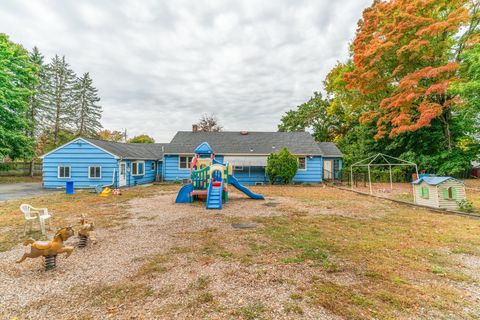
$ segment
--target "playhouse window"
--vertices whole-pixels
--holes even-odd
[[[179,168],[182,169],[189,169],[189,165],[193,159],[193,157],[191,156],[181,156],[179,160]]]
[[[443,188],[443,196],[445,200],[456,200],[456,189],[453,187]]]
[[[305,170],[306,168],[306,157],[298,157],[298,169],[301,170]]]
[[[144,162],[142,161],[133,161],[132,164],[132,175],[135,176],[143,175],[144,173]]]
[[[428,187],[421,187],[420,190],[420,194],[421,198],[428,199],[429,199],[429,191]]]
[[[89,173],[88,177],[91,179],[100,179],[101,177],[101,166],[90,166],[88,171]]]
[[[58,178],[70,178],[71,176],[71,170],[70,166],[59,166],[58,169]]]

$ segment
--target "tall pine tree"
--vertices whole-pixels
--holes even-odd
[[[73,99],[74,97],[74,106],[76,129],[76,134],[80,136],[96,136],[102,128],[100,121],[102,112],[101,107],[97,103],[101,100],[98,96],[98,90],[93,86],[93,82],[88,72],[78,79],[75,85]]]
[[[75,74],[66,61],[64,55],[61,59],[57,54],[46,68],[45,94],[45,98],[47,110],[46,115],[46,122],[50,125],[53,135],[53,144],[56,148],[59,144],[59,135],[61,130],[67,130],[72,128],[75,121],[74,102],[73,95],[76,76]]]

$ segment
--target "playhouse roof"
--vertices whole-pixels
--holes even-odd
[[[435,186],[440,184],[448,180],[453,180],[458,182],[459,183],[463,184],[465,183],[461,181],[452,177],[444,176],[440,177],[424,177],[420,178],[413,182],[415,184],[420,184],[421,182],[425,182],[430,185]]]
[[[217,154],[238,154],[243,155],[247,154],[266,155],[286,147],[291,153],[299,155],[323,155],[322,151],[309,132],[211,132],[201,132],[179,131],[165,148],[165,154],[191,154],[195,148],[206,141]]]
[[[194,150],[195,154],[213,154],[214,152],[210,145],[209,146],[208,142],[203,142]]]

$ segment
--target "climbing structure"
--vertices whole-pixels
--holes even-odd
[[[191,183],[185,185],[180,189],[175,203],[190,203],[199,199],[206,199],[206,209],[222,209],[223,203],[228,203],[228,185],[230,184],[253,199],[264,199],[263,195],[257,194],[252,192],[247,188],[239,183],[232,173],[232,166],[228,163],[223,163],[216,160],[214,152],[208,143],[204,142],[195,149],[195,155],[190,164],[190,177]]]

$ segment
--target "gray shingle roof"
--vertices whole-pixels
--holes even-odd
[[[107,141],[88,138],[81,138],[113,154],[121,158],[126,159],[155,160],[159,160],[163,158],[164,147],[168,144],[164,143],[154,143],[150,144],[134,143],[124,143]]]
[[[343,154],[333,142],[319,142],[318,145],[322,152],[322,155],[325,157],[343,157]]]
[[[259,154],[266,155],[285,147],[294,154],[301,155],[321,155],[322,151],[309,133],[305,132],[249,132],[245,136],[239,132],[202,132],[180,131],[172,139],[171,143],[165,146],[165,154],[191,154],[197,146],[203,142],[208,142],[216,154]]]

